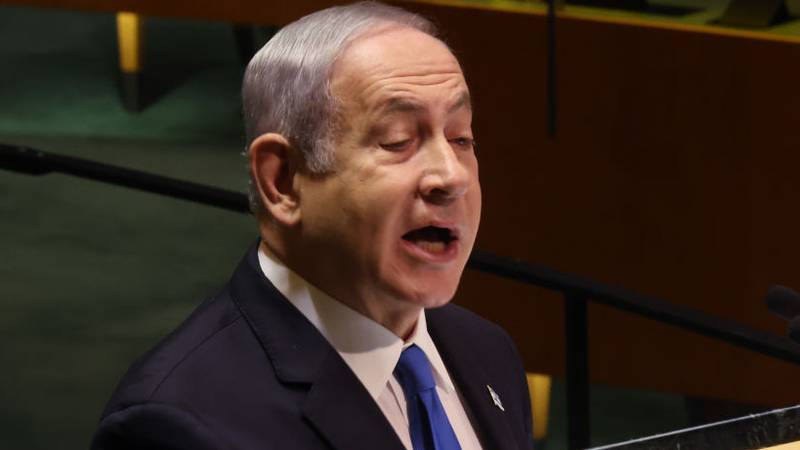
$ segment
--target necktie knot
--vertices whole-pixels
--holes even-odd
[[[424,352],[417,345],[412,345],[401,352],[401,355],[395,370],[395,375],[405,391],[410,391],[410,393],[417,394],[435,387],[431,366]]]

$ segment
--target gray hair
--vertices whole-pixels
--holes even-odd
[[[244,75],[242,93],[247,146],[244,154],[249,154],[250,143],[261,134],[272,132],[281,134],[301,153],[306,169],[313,173],[325,173],[331,169],[333,158],[330,142],[336,105],[330,90],[330,75],[337,58],[353,40],[370,31],[392,25],[409,27],[438,38],[435,26],[425,18],[400,8],[373,2],[361,2],[350,5],[332,7],[305,16],[281,29],[250,61]],[[253,212],[264,211],[252,178],[250,184],[250,204]]]

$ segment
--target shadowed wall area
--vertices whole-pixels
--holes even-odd
[[[33,177],[0,172],[0,283],[4,287],[0,304],[0,368],[0,449],[86,449],[104,404],[127,365],[185,318],[198,303],[221,286],[256,235],[252,218],[189,203],[60,175]],[[116,80],[116,47],[113,15],[0,7],[0,140],[242,191],[245,187],[238,91],[241,73],[228,25],[153,19],[147,26],[154,39],[147,49],[151,70],[147,77],[155,86],[166,86],[159,101],[137,116],[125,112],[119,102]]]

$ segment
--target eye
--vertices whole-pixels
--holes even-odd
[[[395,152],[403,151],[411,145],[412,141],[411,139],[404,140],[393,142],[383,143],[379,144],[381,148],[388,151]]]
[[[476,144],[474,139],[470,137],[462,136],[464,137],[459,137],[448,140],[454,145],[461,148],[468,149],[474,148]]]

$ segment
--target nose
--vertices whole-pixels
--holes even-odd
[[[467,158],[474,157],[471,153],[467,154],[465,150],[454,148],[443,135],[428,145],[424,152],[425,156],[423,163],[424,167],[419,188],[421,196],[428,202],[439,205],[446,205],[464,195],[468,189],[472,176],[467,164]]]

